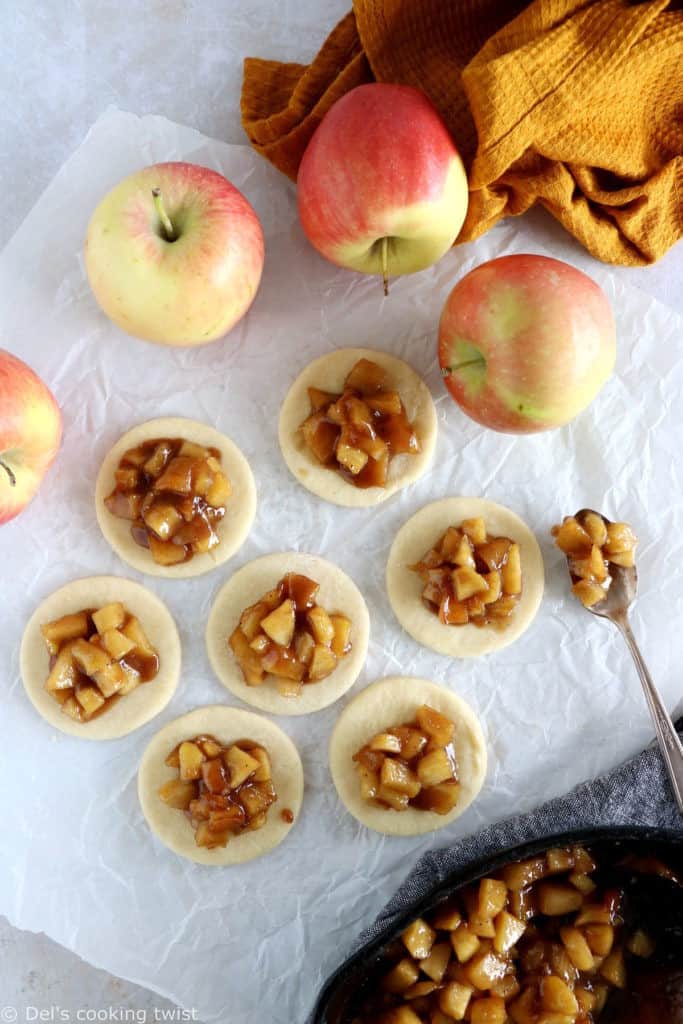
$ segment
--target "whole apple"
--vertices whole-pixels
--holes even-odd
[[[324,117],[307,146],[298,173],[298,209],[303,230],[313,246],[333,264],[369,274],[383,274],[386,291],[387,277],[420,272],[440,259],[454,243],[466,215],[468,197],[466,173],[457,150],[442,119],[428,98],[414,87],[380,83],[358,86],[338,100]]]
[[[538,255],[521,254],[501,257],[476,267],[458,282],[448,297],[441,316],[438,339],[439,360],[446,385],[454,399],[471,418],[489,428],[506,433],[529,433],[553,429],[570,421],[593,400],[613,370],[616,356],[616,332],[612,310],[605,294],[589,276],[562,261]]]
[[[147,167],[123,180],[104,197],[91,217],[85,245],[85,263],[90,285],[103,311],[125,332],[150,341],[171,345],[200,345],[220,338],[246,313],[258,289],[264,260],[264,238],[257,215],[246,199],[226,178],[211,169],[183,162],[168,162]]]
[[[62,431],[60,408],[50,390],[26,363],[4,350],[0,350],[0,526],[19,514],[35,495],[59,448]]]

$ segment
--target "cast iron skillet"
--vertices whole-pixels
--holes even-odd
[[[683,834],[654,829],[632,827],[573,831],[547,837],[499,852],[452,874],[421,899],[417,900],[401,914],[400,918],[377,937],[353,953],[332,976],[323,988],[308,1024],[351,1024],[354,1007],[361,992],[382,972],[384,952],[415,917],[424,915],[451,896],[461,887],[495,871],[511,862],[532,857],[552,847],[579,844],[587,846],[597,853],[600,864],[612,864],[628,853],[659,858],[681,877],[683,873]],[[658,1005],[652,1018],[638,1011],[638,994],[627,993],[627,1009],[605,1009],[602,1019],[607,1024],[637,1024],[683,1024],[683,889],[655,876],[642,876],[644,883],[640,899],[634,885],[633,894],[639,918],[657,941],[665,963],[651,964],[650,974],[655,971],[654,980],[645,978],[643,984],[646,991],[649,984],[659,992],[668,988],[667,1006]]]

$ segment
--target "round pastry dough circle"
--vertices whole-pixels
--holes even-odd
[[[480,498],[459,497],[443,499],[425,506],[403,525],[394,539],[387,562],[386,579],[388,596],[395,615],[404,629],[420,643],[442,654],[452,657],[475,657],[504,648],[517,639],[530,625],[538,610],[544,590],[544,565],[538,542],[526,524],[512,511],[496,503]],[[458,526],[464,519],[482,516],[490,534],[508,537],[519,544],[523,577],[523,593],[511,618],[503,629],[473,626],[447,626],[431,611],[423,605],[421,595],[423,584],[418,574],[407,568],[419,561],[444,533],[449,526]]]
[[[96,516],[104,537],[119,556],[134,568],[149,575],[170,578],[186,578],[205,574],[232,557],[243,544],[251,528],[256,510],[256,488],[249,464],[239,448],[227,437],[210,426],[193,420],[176,417],[167,417],[148,421],[131,429],[120,438],[106,456],[98,474],[95,491]],[[217,529],[220,541],[213,551],[194,555],[186,562],[170,566],[163,566],[156,563],[148,549],[142,547],[135,542],[130,531],[130,522],[112,515],[105,506],[104,499],[113,490],[115,483],[114,474],[125,451],[152,439],[179,437],[207,447],[215,447],[220,451],[222,468],[231,483],[232,490],[226,506],[226,512]]]
[[[175,623],[168,609],[158,597],[137,582],[114,576],[96,576],[75,580],[55,591],[40,604],[31,617],[24,631],[20,653],[20,666],[23,683],[29,698],[36,709],[48,723],[64,733],[88,740],[110,740],[120,738],[147,723],[165,708],[175,692],[180,674],[181,654],[180,641]],[[108,710],[89,722],[76,722],[62,712],[60,707],[45,689],[49,668],[49,654],[40,630],[41,625],[65,615],[89,608],[97,608],[120,600],[128,612],[138,617],[144,630],[159,656],[159,671],[156,677],[115,702]]]
[[[292,552],[267,555],[252,561],[236,572],[219,591],[212,607],[206,629],[206,644],[210,662],[221,683],[244,702],[272,714],[283,715],[301,715],[320,710],[333,703],[353,685],[365,661],[369,639],[369,614],[363,597],[353,581],[336,565],[316,556]],[[301,696],[292,699],[278,694],[273,677],[258,687],[247,685],[227,640],[238,624],[242,612],[275,586],[287,572],[298,572],[320,583],[319,602],[328,612],[345,614],[351,621],[351,650],[328,677],[314,684],[305,684]]]
[[[311,362],[293,383],[282,405],[279,421],[279,442],[284,459],[291,472],[304,487],[324,500],[347,507],[366,507],[381,503],[397,491],[416,480],[424,473],[432,459],[437,433],[437,416],[431,393],[421,378],[406,362],[384,352],[361,348],[344,348],[329,353]],[[361,489],[348,482],[336,471],[320,464],[307,448],[298,428],[311,412],[307,390],[309,386],[341,393],[346,376],[360,358],[372,360],[388,372],[392,388],[398,391],[421,444],[421,451],[413,455],[403,454],[390,458],[387,486]]]
[[[478,718],[466,702],[445,688],[423,679],[406,677],[391,677],[372,684],[349,703],[340,716],[330,739],[329,758],[332,777],[340,798],[350,813],[365,826],[383,834],[402,836],[418,835],[443,828],[462,814],[480,792],[486,775],[487,756],[485,739]],[[410,807],[402,812],[371,805],[361,795],[353,755],[379,732],[414,720],[417,707],[427,704],[452,719],[455,725],[454,743],[460,787],[458,804],[449,814],[443,815]]]
[[[278,726],[255,713],[223,705],[213,705],[196,709],[167,724],[153,738],[143,754],[138,775],[138,793],[144,815],[153,833],[172,851],[190,860],[206,865],[221,866],[242,863],[267,853],[286,838],[295,823],[286,823],[279,812],[289,808],[297,821],[303,798],[304,778],[300,757],[292,741]],[[273,781],[279,799],[269,810],[266,824],[259,830],[245,833],[230,840],[225,848],[208,849],[196,846],[193,826],[182,812],[163,803],[158,794],[159,788],[170,779],[177,778],[177,769],[166,767],[165,758],[179,743],[203,734],[209,734],[225,745],[236,741],[249,739],[264,746],[270,755]]]

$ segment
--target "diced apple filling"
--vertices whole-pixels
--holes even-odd
[[[97,609],[72,613],[42,625],[41,629],[50,657],[50,667],[45,688],[68,716],[78,721],[86,722],[108,710],[114,701],[128,694],[139,685],[150,681],[157,675],[159,664],[158,654],[149,641],[139,620],[128,612],[120,602],[114,602]]]
[[[194,830],[196,845],[209,849],[226,846],[230,839],[246,831],[258,830],[266,824],[269,809],[278,799],[273,781],[270,755],[264,747],[249,740],[240,740],[226,746],[211,736],[202,735],[179,743],[167,756],[164,764],[178,772],[161,786],[158,792],[160,799],[170,807],[184,812]],[[290,812],[283,811],[282,821],[294,821]]]
[[[131,534],[139,545],[148,548],[155,562],[160,565],[169,566],[186,562],[195,555],[209,552],[219,544],[218,526],[225,515],[227,502],[231,493],[231,485],[221,466],[221,454],[217,449],[202,446],[180,438],[150,440],[124,453],[115,474],[115,488],[104,500],[112,515],[131,521]]]
[[[229,645],[248,685],[255,686],[265,683],[269,676],[275,677],[277,689],[282,696],[295,698],[301,695],[304,685],[320,682],[329,676],[351,649],[351,620],[339,613],[331,614],[316,602],[320,584],[303,575],[290,572],[270,591],[254,604],[245,609],[237,626],[229,638]]]
[[[387,374],[377,363],[361,358],[348,374],[341,394],[330,393],[313,387],[307,389],[312,412],[299,428],[305,444],[318,462],[341,473],[347,481],[360,488],[386,486],[390,461],[393,456],[400,454],[413,454],[421,450],[418,437],[408,417],[399,393],[391,389]]]
[[[455,726],[449,718],[427,705],[417,708],[415,721],[385,729],[371,738],[368,743],[353,756],[363,798],[376,806],[404,811],[411,807],[444,815],[449,813],[457,804],[459,793],[456,759],[453,741]]]
[[[520,546],[509,538],[488,535],[484,518],[465,519],[458,528],[450,526],[434,547],[429,550],[417,564],[411,567],[423,581],[422,599],[427,608],[440,618],[443,625],[462,626],[471,623],[479,627],[494,625],[502,629],[513,613],[522,594],[523,584]]]
[[[552,532],[556,545],[567,556],[572,580],[572,591],[586,608],[594,607],[604,600],[612,582],[611,566],[630,568],[635,565],[635,553],[638,541],[631,527],[625,523],[611,523],[595,512],[585,510],[575,516],[565,517],[561,525],[553,527]]]
[[[601,867],[586,848],[575,846],[554,849],[462,886],[425,915],[412,921],[384,952],[385,963],[377,966],[354,1007],[353,1024],[451,1024],[462,1021],[472,1024],[596,1024],[612,991],[627,988],[628,973],[634,958],[649,958],[657,951],[652,938],[633,921],[632,896],[638,870],[629,882],[628,914],[620,909],[624,893],[609,869],[591,878]],[[574,885],[579,876],[591,884]]]

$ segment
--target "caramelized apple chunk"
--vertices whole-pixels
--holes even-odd
[[[50,655],[54,656],[58,655],[60,649],[67,641],[88,637],[89,627],[88,612],[82,611],[77,613],[65,615],[59,619],[42,625],[41,632],[49,651]]]
[[[513,613],[523,591],[523,576],[520,546],[509,538],[488,535],[483,517],[464,520],[459,527],[451,526],[419,562],[410,567],[423,580],[422,599],[425,606],[437,616],[444,625],[461,626],[470,623],[479,627],[491,626],[503,628]]]
[[[598,513],[588,510],[583,510],[575,516],[565,517],[562,523],[551,530],[557,546],[567,556],[572,580],[572,591],[586,608],[594,607],[604,600],[612,582],[611,566],[630,568],[635,565],[635,553],[638,541],[629,524],[608,522]]]
[[[195,555],[210,551],[219,544],[218,526],[225,515],[227,502],[231,493],[231,484],[221,467],[221,454],[217,449],[204,447],[182,438],[149,440],[124,453],[115,472],[115,488],[104,500],[110,514],[131,521],[131,534],[139,545],[147,548],[158,565],[170,566],[186,562]]]
[[[124,624],[127,616],[123,604],[119,602],[114,602],[102,607],[92,613],[92,621],[98,633],[103,634],[113,629],[120,630]]]
[[[304,685],[320,682],[329,676],[351,649],[351,620],[339,613],[331,614],[316,601],[320,586],[316,581],[298,573],[287,573],[269,593],[243,611],[238,626],[229,637],[229,644],[248,685],[262,685],[269,675],[275,677],[278,690],[283,697],[299,697]]]
[[[260,627],[276,645],[287,648],[291,644],[296,624],[296,612],[294,603],[291,599],[287,599],[271,613],[261,620]]]
[[[149,682],[157,675],[159,667],[158,655],[146,636],[138,619],[128,613],[120,601],[95,609],[85,609],[42,625],[41,630],[50,658],[50,666],[45,688],[61,707],[62,712],[77,721],[86,722],[107,711],[116,700],[124,696],[142,682]]]
[[[403,811],[411,807],[443,814],[449,813],[457,804],[459,787],[453,738],[455,727],[453,721],[426,704],[417,709],[415,721],[388,728],[377,734],[353,756],[363,798],[369,802],[378,806]]]
[[[262,667],[259,653],[253,649],[247,637],[242,629],[238,626],[229,637],[229,645],[240,667],[246,683],[251,686],[259,685],[265,681],[265,673]],[[271,643],[265,637],[268,650]]]
[[[54,697],[57,691],[65,695],[61,698],[57,698],[61,704],[69,697],[79,681],[80,673],[73,658],[72,651],[75,640],[65,642],[62,646],[57,648],[57,653],[52,656],[54,660],[46,684],[46,688]]]
[[[398,392],[390,389],[386,371],[373,361],[363,358],[357,362],[348,374],[341,395],[314,388],[307,389],[312,411],[299,428],[305,445],[320,463],[335,470],[357,488],[386,487],[390,458],[396,455],[417,453],[420,449],[420,444]]]
[[[357,392],[361,395],[376,398],[378,394],[386,391],[387,379],[387,374],[385,370],[373,361],[363,358],[356,363],[347,376],[345,383],[345,389]]]
[[[244,832],[257,830],[266,824],[270,807],[278,800],[273,782],[270,756],[264,747],[247,739],[225,746],[213,737],[203,735],[182,742],[166,756],[165,764],[178,772],[158,790],[159,798],[169,807],[183,812],[193,828],[197,845],[209,849],[226,846],[230,840]]]

